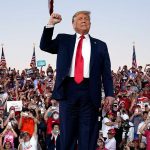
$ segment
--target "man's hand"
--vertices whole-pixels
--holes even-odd
[[[114,97],[109,96],[105,98],[104,104],[104,108],[106,111],[110,109],[115,99]]]
[[[54,13],[52,13],[49,20],[48,25],[54,25],[61,22],[62,18],[60,14]]]

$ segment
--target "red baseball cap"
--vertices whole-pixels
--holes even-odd
[[[108,112],[107,115],[115,116],[114,115],[114,113],[112,112]]]
[[[116,133],[115,129],[110,129],[109,128],[108,133],[111,134],[115,135]]]

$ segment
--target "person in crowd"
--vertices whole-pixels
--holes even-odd
[[[10,143],[12,142],[6,139],[6,141],[4,143],[3,147],[1,147],[1,150],[15,150],[13,147],[12,143]]]
[[[57,109],[56,111],[57,107],[53,106],[52,106],[50,107],[49,107],[45,113],[44,118],[44,119],[46,123],[47,128],[46,135],[46,144],[48,147],[50,139],[51,138],[51,134],[53,129],[52,128],[54,123],[59,123],[59,115]]]
[[[136,107],[138,108],[135,108],[133,115],[131,115],[130,120],[134,125],[134,138],[137,139],[138,137],[137,131],[139,123],[141,123],[143,120],[142,115],[142,111],[140,107]]]
[[[121,117],[119,114],[119,117],[118,115],[116,119],[117,125],[115,128],[116,134],[115,133],[116,145],[116,150],[120,150],[122,141],[123,129],[122,122],[123,122]]]
[[[11,124],[11,122],[9,122],[5,129],[2,133],[1,136],[4,137],[4,142],[3,146],[6,142],[7,141],[11,142],[12,148],[14,148],[14,138],[16,138],[18,136],[16,132],[14,130]]]
[[[134,80],[137,76],[138,71],[135,67],[131,67],[129,70],[128,74],[129,78]]]
[[[132,142],[134,138],[134,124],[129,120],[129,116],[126,114],[122,114],[121,117],[123,119],[122,122],[123,120],[122,124],[123,130],[122,139],[121,146],[124,145],[129,142]]]
[[[79,11],[73,16],[72,20],[72,24],[74,29],[76,33],[75,35],[63,34],[59,34],[53,41],[52,39],[54,27],[56,24],[61,22],[62,18],[60,14],[54,13],[50,16],[50,19],[47,27],[45,27],[41,38],[40,47],[43,50],[50,53],[57,54],[57,70],[55,86],[54,88],[52,97],[55,99],[60,101],[60,130],[62,134],[60,134],[61,142],[61,147],[63,150],[70,149],[74,148],[78,140],[78,150],[88,149],[95,150],[98,133],[98,112],[100,104],[101,94],[101,83],[103,83],[106,98],[105,103],[106,101],[105,108],[108,109],[114,100],[113,95],[113,85],[111,73],[111,69],[109,56],[106,44],[103,42],[90,36],[89,37],[89,32],[91,24],[89,11]],[[77,127],[77,131],[73,130]]]
[[[149,139],[150,135],[150,117],[148,116],[145,122],[139,130],[139,131],[142,135],[146,137],[146,144],[147,142],[146,150],[149,150],[150,148],[150,137]]]
[[[52,130],[50,135],[48,139],[50,139],[48,141],[47,150],[60,150],[61,149],[60,144],[60,135],[59,124],[57,123],[53,123],[52,126]]]
[[[97,149],[95,150],[109,150],[105,148],[105,142],[103,138],[98,138],[97,145]]]
[[[116,132],[115,129],[109,129],[107,135],[108,133],[108,138],[106,139],[105,144],[106,149],[111,150],[116,150],[116,143],[115,136]]]
[[[146,143],[145,142],[141,142],[139,145],[139,150],[146,150]]]
[[[131,87],[130,88],[132,92],[133,93],[137,93],[139,90],[137,84],[138,83],[134,80],[136,79],[134,79],[130,77],[129,77],[126,83],[126,85],[130,84]]]
[[[0,108],[0,135],[2,133],[4,126],[4,107],[2,105]]]
[[[114,127],[116,123],[112,120],[114,120],[114,114],[112,112],[108,112],[106,116],[103,118],[102,123],[102,127],[103,137],[106,139],[108,137],[108,133],[107,135],[109,129],[115,128]]]
[[[35,123],[34,130],[33,134],[31,135],[30,133],[26,132],[23,133],[23,142],[20,144],[19,149],[20,150],[25,150],[29,149],[36,150],[38,149],[38,144],[37,129],[37,123]]]
[[[8,116],[4,122],[4,126],[7,126],[8,122],[11,122],[12,125],[14,129],[15,129],[18,123],[17,119],[16,121],[15,112],[15,107],[13,106],[11,106],[9,110]]]
[[[35,130],[34,127],[35,129],[35,124],[37,124],[38,120],[37,120],[35,115],[36,115],[35,111],[33,109],[29,110],[27,109],[26,111],[21,113],[21,116],[18,127],[21,132],[28,132],[28,135],[29,133],[31,137],[34,132]]]
[[[128,83],[126,86],[127,96],[131,96],[132,92],[130,83],[129,85]]]
[[[14,147],[16,148],[18,145],[18,138],[17,140],[18,133],[19,135],[18,124],[17,115],[15,109],[14,105],[13,107],[12,105],[9,109],[9,112],[7,113],[8,117],[6,116],[4,120],[4,127],[7,127],[10,123],[12,127],[12,128],[16,134],[17,136],[14,136]]]
[[[146,111],[144,111],[142,116],[143,120],[143,121],[139,123],[137,131],[137,133],[139,137],[138,136],[139,140],[139,143],[143,142],[146,143],[146,138],[143,136],[142,135],[139,130],[140,130],[140,129],[143,125],[147,119],[148,115],[148,112]]]
[[[5,83],[3,84],[4,83],[0,83],[0,105],[4,105],[5,103],[8,98],[8,91],[5,90]]]
[[[121,93],[121,97],[119,99],[120,105],[121,103],[125,103],[124,104],[124,107],[122,106],[123,104],[121,105],[120,106],[120,109],[123,108],[121,109],[126,108],[124,109],[129,110],[131,104],[131,100],[130,99],[127,95],[127,92],[125,91]]]

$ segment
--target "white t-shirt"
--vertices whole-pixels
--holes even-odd
[[[102,121],[102,127],[103,137],[107,138],[109,136],[107,134],[109,129],[115,128],[113,127],[115,126],[110,126],[106,125],[107,122],[111,122],[111,120],[106,117],[104,117],[104,119]]]
[[[37,150],[37,137],[36,137],[33,135],[30,140],[31,141],[26,142],[22,142],[22,146],[23,150]]]
[[[107,148],[109,150],[116,150],[116,141],[114,137],[112,139],[108,139],[108,137],[105,142],[105,148]]]

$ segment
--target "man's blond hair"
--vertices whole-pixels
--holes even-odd
[[[75,13],[72,18],[72,22],[74,22],[75,17],[76,17],[80,14],[84,14],[88,16],[90,20],[90,16],[91,12],[89,11],[79,11]]]

